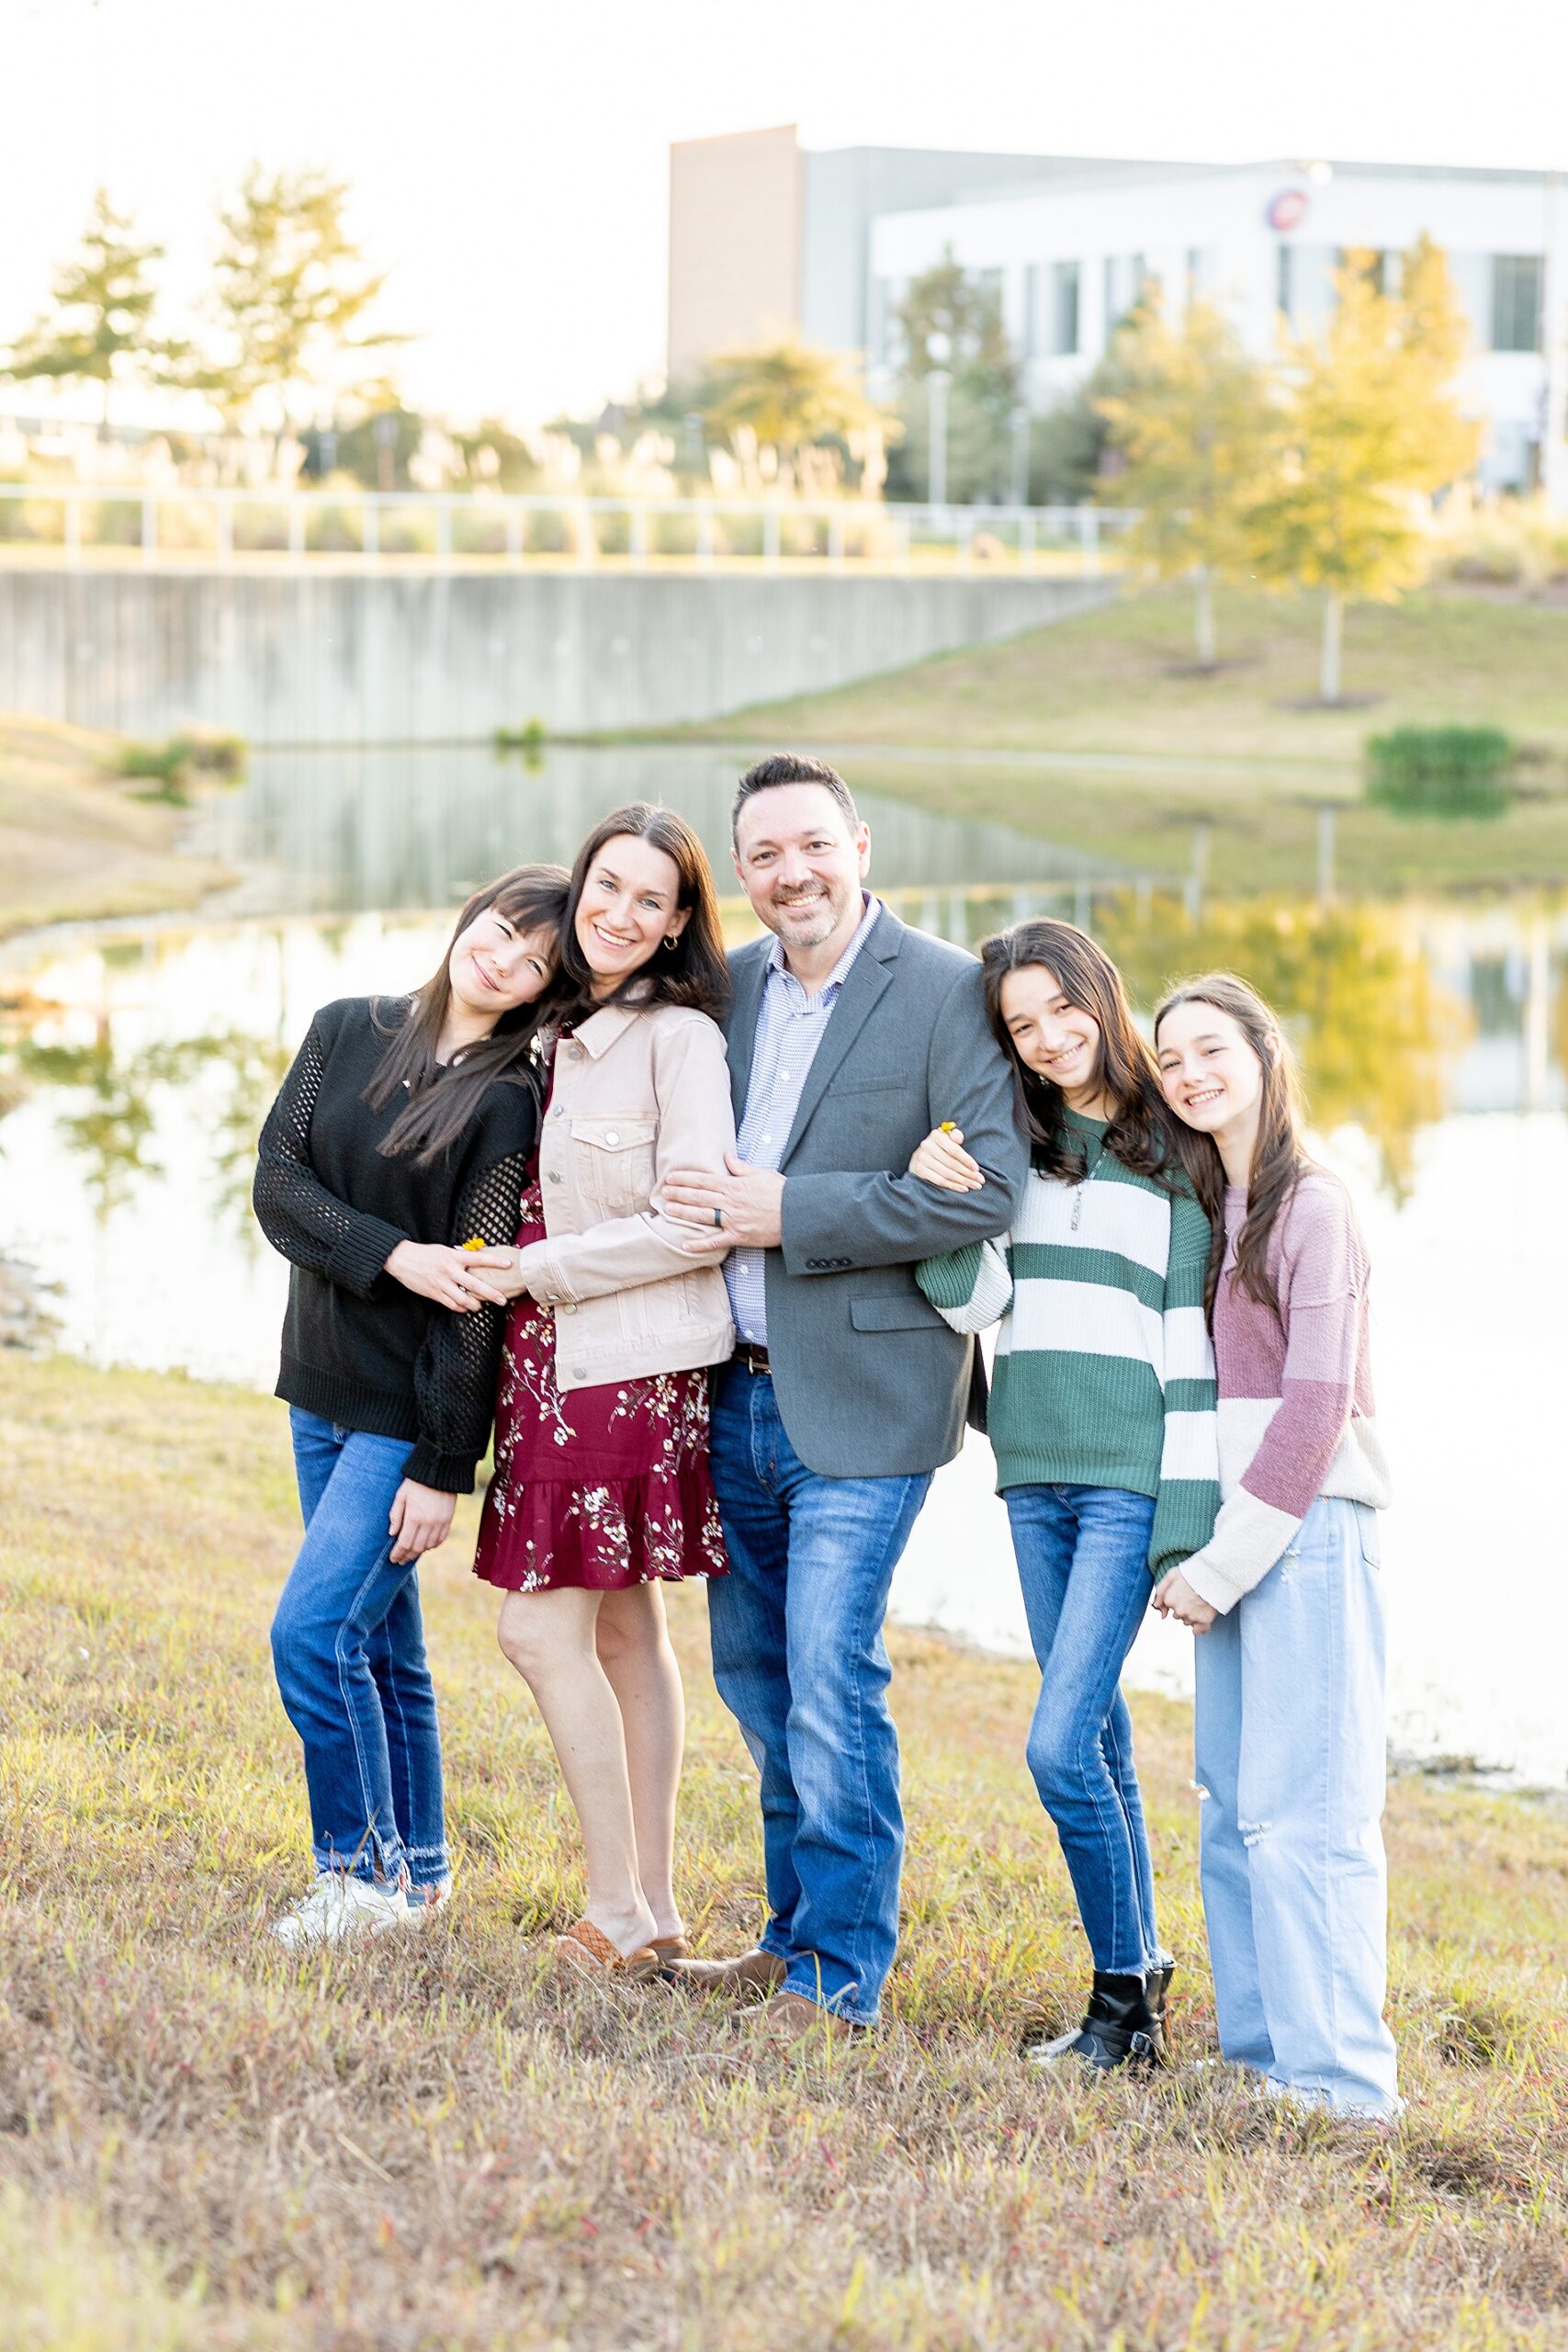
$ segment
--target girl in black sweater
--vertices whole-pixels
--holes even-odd
[[[290,1947],[425,1917],[449,1888],[437,1717],[423,1645],[416,1561],[448,1534],[457,1493],[468,1492],[490,1436],[505,1305],[502,1295],[456,1281],[465,1242],[512,1245],[524,1181],[536,1147],[539,1104],[536,1040],[552,995],[569,877],[559,867],[535,865],[509,872],[468,901],[442,967],[409,1000],[342,999],[318,1012],[263,1130],[254,1203],[265,1237],[292,1264],[277,1394],[288,1401],[306,1534],[271,1627],[274,1660],[284,1705],[304,1745],[316,1882],[273,1929]]]

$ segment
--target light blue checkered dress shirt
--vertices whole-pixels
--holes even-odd
[[[738,1137],[738,1156],[750,1165],[777,1170],[791,1132],[806,1080],[846,978],[882,910],[878,900],[863,893],[865,910],[860,925],[818,994],[810,997],[786,966],[781,941],[773,939],[757,1022],[746,1100]],[[752,1248],[735,1250],[723,1265],[734,1318],[741,1340],[766,1345],[765,1250]]]

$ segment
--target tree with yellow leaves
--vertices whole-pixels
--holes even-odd
[[[700,407],[710,427],[732,436],[750,434],[757,445],[775,450],[781,474],[799,475],[803,452],[831,439],[876,441],[897,428],[866,395],[850,356],[786,336],[756,346],[724,353],[713,364],[712,380]]]
[[[1419,577],[1423,556],[1417,501],[1471,471],[1478,454],[1482,427],[1462,414],[1452,386],[1468,341],[1462,317],[1442,253],[1423,237],[1404,258],[1397,294],[1382,291],[1371,254],[1352,250],[1336,276],[1337,309],[1321,337],[1283,335],[1280,462],[1275,483],[1251,508],[1248,523],[1254,569],[1265,579],[1325,592],[1319,691],[1325,704],[1340,700],[1343,610],[1352,600],[1393,601]]]
[[[1096,403],[1126,462],[1116,484],[1119,501],[1139,511],[1126,545],[1161,580],[1190,575],[1195,582],[1196,662],[1205,671],[1216,667],[1213,584],[1252,569],[1248,513],[1266,489],[1275,421],[1264,372],[1246,353],[1227,319],[1211,304],[1194,300],[1175,330],[1156,304],[1142,305],[1116,340],[1116,359],[1124,388]]]
[[[1102,909],[1095,923],[1096,935],[1122,972],[1134,1003],[1152,1009],[1176,975],[1223,967],[1243,973],[1284,1018],[1302,1062],[1313,1126],[1324,1135],[1348,1124],[1359,1126],[1377,1148],[1382,1183],[1396,1203],[1407,1198],[1414,1182],[1417,1137],[1446,1114],[1452,1061],[1469,1035],[1469,1011],[1437,982],[1400,909],[1376,906],[1325,906],[1305,899],[1266,899],[1213,905],[1196,923],[1178,899],[1159,896],[1144,907],[1128,897]]]

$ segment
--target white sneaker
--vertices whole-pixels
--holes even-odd
[[[389,1888],[343,1872],[319,1873],[310,1892],[271,1925],[271,1933],[290,1951],[313,1943],[338,1943],[360,1932],[376,1933],[407,1921],[408,1901],[401,1886]]]
[[[448,1876],[440,1881],[409,1890],[407,1901],[407,1924],[418,1928],[425,1926],[435,1912],[449,1904],[452,1894],[452,1878]]]

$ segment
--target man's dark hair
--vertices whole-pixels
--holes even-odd
[[[853,799],[844,780],[828,763],[810,756],[781,752],[757,762],[740,776],[731,811],[732,841],[738,838],[739,817],[743,807],[756,794],[775,787],[796,785],[818,785],[825,788],[838,804],[852,831],[860,821]]]

